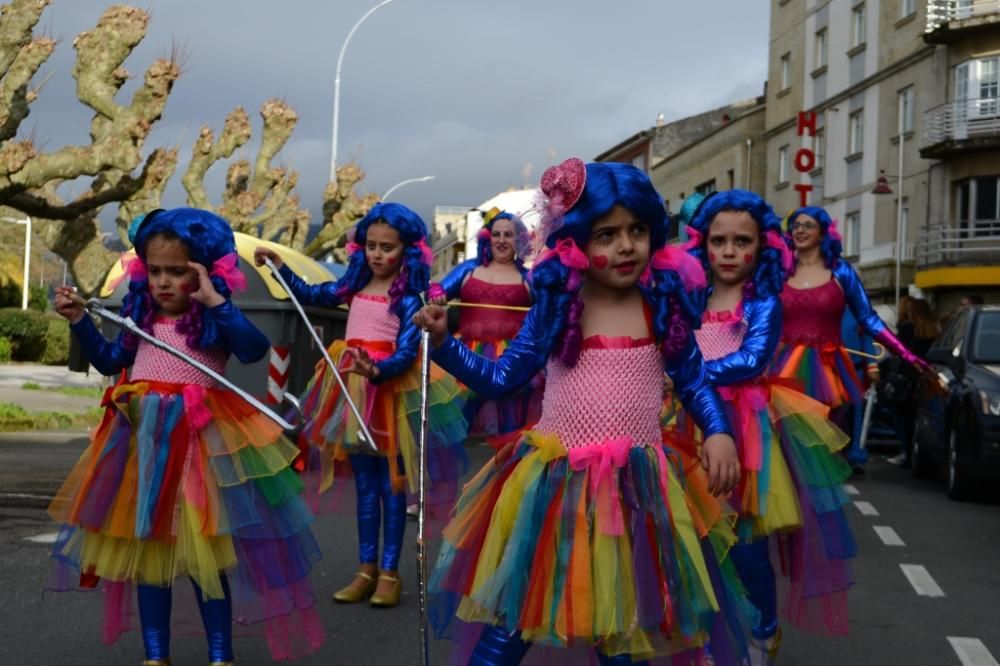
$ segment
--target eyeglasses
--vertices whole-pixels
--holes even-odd
[[[790,225],[790,230],[794,232],[799,230],[810,231],[814,230],[819,229],[819,225],[817,223],[809,221],[802,222],[795,222]]]

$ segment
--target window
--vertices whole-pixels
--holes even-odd
[[[730,168],[727,172],[728,184],[728,189],[733,189],[735,186],[735,170]]]
[[[780,75],[781,77],[781,86],[780,90],[784,90],[790,87],[791,83],[790,53],[782,54],[780,63],[781,71]]]
[[[645,152],[635,155],[631,160],[631,164],[644,172],[647,170],[647,156]]]
[[[713,193],[717,191],[715,178],[695,187],[695,192],[702,195],[706,196]]]
[[[823,128],[818,128],[815,133],[813,139],[813,149],[816,156],[817,164],[821,166],[825,155],[826,144],[825,129]]]
[[[778,182],[780,183],[788,181],[789,151],[789,145],[784,145],[779,148],[778,155]]]
[[[862,3],[853,8],[851,14],[851,48],[856,47],[866,43],[866,16],[865,5]]]
[[[916,12],[916,4],[915,0],[902,0],[901,5],[901,18],[908,17]]]
[[[987,176],[967,179],[956,183],[956,195],[957,215],[959,227],[977,236],[1000,235],[1000,176]]]
[[[850,114],[849,119],[849,133],[848,156],[863,152],[864,136],[863,108]]]
[[[819,68],[827,65],[827,29],[823,28],[815,33],[815,68]]]
[[[898,109],[899,115],[897,116],[901,121],[901,125],[898,129],[898,133],[913,132],[914,108],[914,94],[913,87],[911,86],[901,90],[898,94]]]
[[[970,117],[974,118],[995,117],[1000,114],[1000,56],[963,62],[955,67],[955,101],[969,100],[970,104],[961,106],[957,109],[961,120]]]
[[[845,224],[843,246],[844,255],[850,257],[858,256],[860,252],[860,212],[847,213],[845,220]]]

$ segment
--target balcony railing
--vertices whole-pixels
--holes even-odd
[[[948,24],[957,21],[961,21],[983,17],[993,14],[1000,14],[1000,0],[928,0],[925,33],[931,33]]]
[[[961,141],[978,141],[1000,139],[1000,97],[966,99],[948,103],[926,111],[924,117],[921,145],[922,150],[950,142]]]
[[[858,265],[862,267],[886,261],[894,261],[896,257],[896,242],[878,244],[871,247],[861,249],[859,258]],[[914,260],[914,244],[905,242],[902,246],[902,253],[900,260],[905,262]]]
[[[922,233],[916,245],[916,262],[919,267],[993,264],[1000,263],[1000,220],[960,220],[953,223],[940,223],[932,226]]]

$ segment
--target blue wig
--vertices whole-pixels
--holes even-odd
[[[506,211],[500,211],[488,220],[479,233],[481,234],[477,239],[477,257],[481,266],[488,266],[493,260],[491,237],[493,225],[498,221],[506,219],[511,221],[514,227],[515,264],[519,267],[523,267],[523,260],[529,250],[530,242],[529,233],[520,218]],[[488,234],[482,234],[484,230]]]
[[[367,232],[372,224],[386,224],[397,232],[404,247],[399,273],[389,290],[390,310],[398,316],[402,316],[402,298],[407,295],[418,296],[427,290],[429,284],[430,268],[423,260],[423,250],[417,244],[426,239],[427,227],[419,215],[406,206],[396,203],[378,203],[357,223],[354,240],[361,248],[350,256],[347,270],[337,284],[337,295],[345,302],[366,286],[373,276],[367,263],[365,252]]]
[[[765,237],[766,232],[774,232],[777,238],[784,242],[782,237],[781,222],[769,204],[756,193],[740,189],[714,193],[704,200],[690,225],[702,235],[701,243],[688,252],[698,259],[710,275],[710,269],[706,248],[709,227],[717,214],[727,211],[748,213],[757,224],[759,235],[760,246],[756,265],[750,279],[744,284],[743,297],[747,300],[757,297],[769,297],[780,293],[786,277],[782,264],[782,253],[777,249],[767,245]]]
[[[179,241],[187,251],[190,260],[202,264],[210,273],[215,262],[225,256],[236,252],[234,233],[226,220],[211,212],[193,208],[177,208],[168,210],[157,209],[134,221],[128,233],[139,259],[146,263],[146,252],[149,241],[156,238]],[[220,334],[213,320],[203,317],[203,305],[192,300],[188,311],[177,320],[177,331],[186,336],[186,342],[190,347],[204,349],[220,344]],[[156,308],[151,296],[147,279],[129,282],[129,289],[123,300],[121,313],[134,321],[144,330],[151,332],[156,313]],[[210,276],[213,286],[220,295],[227,299],[232,295],[229,287],[220,276]],[[124,343],[133,349],[137,342],[134,335],[125,334]]]
[[[791,241],[791,226],[799,215],[804,214],[813,218],[820,226],[821,235],[820,252],[826,267],[831,270],[838,264],[843,252],[843,248],[841,240],[832,237],[830,231],[833,221],[829,214],[825,209],[815,206],[804,206],[793,211],[787,219],[788,243],[794,248]]]
[[[546,238],[546,245],[551,248],[562,238],[572,238],[581,249],[589,243],[593,223],[610,212],[616,205],[627,209],[650,227],[651,253],[663,248],[666,242],[669,221],[662,200],[645,173],[632,165],[620,163],[588,163],[586,167],[586,182],[580,198],[564,216],[561,225]],[[578,357],[582,338],[580,323],[583,307],[579,294],[583,276],[582,272],[567,267],[555,259],[534,264],[531,281],[536,295],[536,306],[551,325],[541,341],[543,349],[551,350],[566,365],[573,365]],[[670,358],[684,349],[690,331],[699,317],[696,305],[684,289],[680,276],[672,270],[653,270],[651,284],[641,287],[652,308],[654,335],[663,346],[665,354]]]

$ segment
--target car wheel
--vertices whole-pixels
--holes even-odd
[[[913,439],[911,445],[911,473],[914,478],[925,480],[933,480],[937,475],[939,470],[938,466],[920,444],[920,428],[919,423],[914,430]]]
[[[962,501],[970,499],[975,491],[975,481],[964,468],[958,456],[958,435],[957,430],[952,428],[949,435],[947,454],[947,493],[949,498],[953,500]]]

